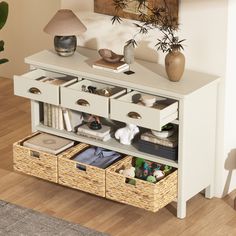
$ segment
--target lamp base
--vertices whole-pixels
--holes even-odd
[[[56,51],[58,55],[65,57],[73,55],[76,49],[77,45],[77,40],[76,36],[72,35],[74,36],[55,36],[54,39],[54,43],[55,51]]]

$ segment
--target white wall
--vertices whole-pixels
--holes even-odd
[[[216,184],[215,188],[216,196],[222,196],[223,192],[230,191],[236,187],[235,173],[226,169],[233,169],[233,161],[236,151],[230,151],[235,147],[236,135],[234,122],[236,114],[232,116],[233,98],[235,98],[233,89],[234,81],[232,76],[234,68],[232,64],[235,60],[235,53],[232,49],[235,38],[229,42],[227,38],[228,6],[228,0],[180,0],[180,27],[181,29],[180,36],[187,39],[184,53],[187,61],[186,68],[200,71],[212,74],[216,74],[222,77],[222,81],[219,87],[218,116],[216,160],[217,160],[216,169]],[[79,44],[91,48],[99,49],[100,48],[108,48],[113,50],[118,53],[122,53],[124,43],[136,33],[135,29],[132,25],[132,21],[126,21],[121,25],[112,26],[110,20],[109,16],[93,13],[93,0],[62,0],[61,8],[69,8],[75,11],[88,28],[88,30],[79,41]],[[163,64],[164,55],[154,50],[155,40],[158,36],[157,31],[148,37],[143,38],[139,38],[139,45],[136,51],[136,57],[158,62]],[[235,22],[235,17],[231,8],[229,17],[232,22]],[[227,43],[231,45],[228,51],[232,51],[231,56],[227,56]],[[235,5],[235,0],[229,0],[231,5]],[[231,161],[228,160],[228,155],[231,152]],[[226,64],[227,60],[231,62],[231,66]],[[231,35],[233,28],[233,23],[231,23]],[[226,107],[224,111],[224,104],[226,100]],[[226,67],[227,69],[227,78],[226,75]],[[225,88],[225,80],[227,81]],[[230,130],[233,126],[234,130]]]
[[[42,31],[43,28],[49,20],[55,13],[59,9],[61,4],[60,0],[55,0],[51,1],[45,0],[5,0],[9,5],[9,16],[6,24],[0,32],[0,39],[3,39],[5,42],[5,51],[0,54],[0,57],[7,57],[10,61],[0,66],[0,76],[10,78],[15,74],[19,74],[23,73],[27,71],[28,67],[24,62],[24,58],[36,52],[46,48],[53,47],[53,38],[49,36]]]
[[[229,0],[228,13],[228,26],[227,57],[227,69],[225,87],[225,122],[224,120],[225,125],[224,142],[225,140],[224,147],[224,157],[226,157],[226,160],[224,164],[226,170],[223,173],[223,177],[225,185],[223,187],[225,192],[235,189],[236,185],[236,110],[235,106],[236,96],[236,82],[235,78],[236,72],[236,68],[235,64],[236,60],[235,48],[236,36],[235,24],[236,20],[236,0]]]
[[[225,27],[227,23],[227,0],[181,0],[180,11],[180,20],[181,36],[186,39],[185,55],[187,59],[187,67],[189,68],[221,75],[225,73],[225,63],[226,53],[225,49],[226,45],[226,36],[227,28]],[[122,52],[124,43],[129,39],[137,32],[134,26],[132,25],[133,21],[124,20],[123,25],[112,25],[110,20],[111,16],[93,13],[93,0],[89,0],[85,1],[81,0],[62,0],[62,8],[70,8],[79,14],[78,15],[86,25],[89,30],[84,34],[84,38],[80,40],[80,44],[95,48],[107,47],[114,50]],[[158,57],[154,47],[158,33],[151,33],[151,37],[139,37],[142,41],[137,49],[138,57],[156,61]],[[158,53],[160,57],[160,62],[163,63],[163,57],[162,53]]]

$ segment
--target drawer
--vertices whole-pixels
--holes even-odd
[[[143,94],[136,91],[133,91],[119,98],[111,98],[111,107],[110,118],[116,120],[122,121],[122,122],[135,124],[139,126],[156,130],[161,130],[162,126],[178,118],[178,102],[175,100],[163,98],[156,96],[157,101],[152,107],[148,107],[144,105],[140,102],[140,98]]]
[[[108,118],[109,114],[109,107],[110,99],[120,96],[126,93],[126,90],[122,88],[109,85],[108,84],[98,83],[84,79],[69,86],[63,87],[61,89],[61,106],[91,114]],[[87,91],[89,86],[95,87],[97,92],[98,93],[91,93]],[[106,90],[110,92],[110,94],[105,94]]]
[[[58,157],[65,154],[70,148],[63,152],[57,155],[52,154],[37,150],[38,149],[30,148],[23,146],[23,142],[39,134],[38,132],[37,132],[13,144],[13,163],[14,169],[20,172],[40,178],[53,182],[58,182]]]
[[[177,194],[177,170],[171,173],[161,180],[156,183],[152,183],[139,179],[135,178],[127,178],[123,175],[119,174],[119,170],[124,169],[130,168],[132,166],[133,158],[129,156],[116,163],[110,167],[106,171],[106,198],[123,203],[127,204],[147,210],[155,212],[162,208],[174,200],[176,200]],[[133,184],[128,183],[132,179]]]
[[[91,146],[87,144],[81,143],[70,149],[70,152],[66,155],[61,156],[58,160],[58,183],[66,186],[94,194],[105,198],[105,184],[106,186],[105,171],[107,169],[104,169],[94,166],[82,163],[73,159],[74,155],[75,155],[84,151]]]
[[[60,86],[65,86],[77,80],[75,77],[67,76],[60,74],[47,71],[38,69],[36,69],[20,76],[14,76],[14,94],[20,96],[35,100],[52,104],[57,105],[61,104],[60,103]]]

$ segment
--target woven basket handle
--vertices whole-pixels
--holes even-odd
[[[35,158],[40,158],[40,152],[30,150],[30,157]]]
[[[129,186],[134,186],[135,188],[136,184],[136,180],[134,178],[130,178],[126,177],[124,179],[126,184],[131,185]]]
[[[87,168],[87,166],[77,163],[76,162],[75,167],[76,169],[82,171],[86,172]]]

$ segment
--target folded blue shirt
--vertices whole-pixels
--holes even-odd
[[[121,158],[121,154],[117,152],[113,151],[98,147],[90,147],[83,152],[77,155],[73,160],[86,164],[102,168],[106,168],[107,167],[120,158]]]
[[[96,153],[96,147],[91,147],[89,148],[75,156],[76,157],[72,159],[86,164],[90,164],[95,160],[96,160],[97,157],[95,153]]]

